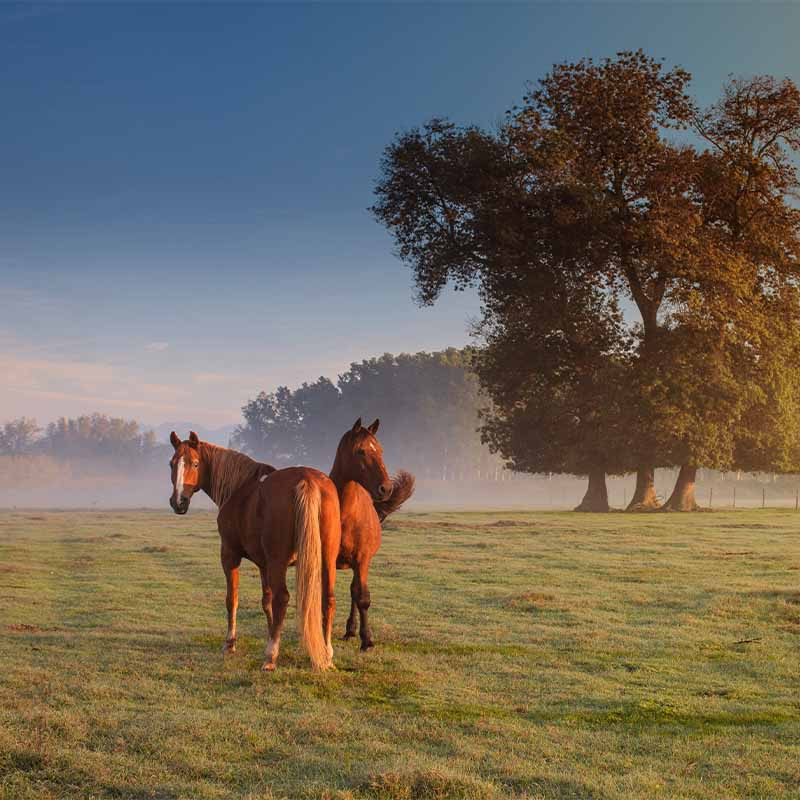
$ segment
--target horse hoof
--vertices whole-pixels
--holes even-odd
[[[235,653],[236,647],[235,641],[229,642],[227,640],[223,646],[222,650],[223,656],[231,653]]]
[[[343,641],[347,641],[355,637],[355,632],[347,631],[346,631],[342,638]]]
[[[275,664],[270,662],[266,662],[262,665],[261,669],[262,671],[269,672],[275,671]]]
[[[369,650],[374,648],[374,642],[370,640],[369,640],[365,642],[362,642],[360,649],[363,653]]]

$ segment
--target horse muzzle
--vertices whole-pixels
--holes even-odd
[[[374,494],[374,499],[378,501],[386,501],[391,497],[394,487],[392,481],[386,481],[379,484]]]
[[[174,512],[179,515],[184,515],[188,512],[190,503],[189,499],[184,496],[181,497],[179,502],[176,502],[173,494],[169,499],[169,503]]]

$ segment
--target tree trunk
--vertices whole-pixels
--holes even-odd
[[[631,501],[625,511],[647,511],[656,509],[660,507],[656,495],[654,483],[654,467],[650,466],[640,466],[637,471],[635,492]]]
[[[694,511],[699,509],[695,499],[695,485],[697,469],[693,466],[683,465],[680,469],[676,483],[672,493],[670,497],[664,505],[662,510],[669,511]]]
[[[606,484],[605,472],[603,468],[598,468],[590,471],[588,487],[585,495],[579,506],[574,509],[575,511],[588,512],[609,512],[608,496]]]

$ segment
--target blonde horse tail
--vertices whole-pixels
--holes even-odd
[[[295,543],[297,551],[296,596],[298,627],[300,636],[315,670],[324,670],[330,667],[331,663],[323,633],[322,616],[322,552],[320,527],[321,493],[319,486],[307,479],[302,479],[295,488]]]

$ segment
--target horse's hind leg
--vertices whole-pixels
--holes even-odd
[[[353,600],[358,609],[360,618],[360,628],[359,632],[361,641],[361,650],[365,651],[375,646],[368,620],[368,612],[371,601],[370,593],[367,582],[369,563],[367,562],[362,564],[357,563],[354,567],[354,573],[353,584],[356,588]]]
[[[358,626],[357,623],[357,588],[355,572],[350,586],[351,602],[350,614],[347,621],[345,633],[343,637],[344,640],[348,640],[352,638],[356,635]]]
[[[228,627],[226,639],[223,649],[224,654],[235,652],[237,629],[236,621],[238,606],[239,569],[242,558],[242,555],[223,544],[221,550],[221,564],[225,574],[227,587],[226,596],[226,603],[228,618]]]
[[[333,659],[333,648],[332,644],[333,626],[336,605],[334,589],[335,588],[336,566],[335,556],[331,561],[323,556],[322,573],[322,603],[323,631],[326,643],[327,651],[329,660]]]
[[[265,653],[265,660],[261,670],[270,671],[274,670],[279,651],[281,632],[285,617],[289,600],[289,594],[286,582],[287,563],[276,564],[267,563],[267,576],[268,586],[271,593],[271,620],[268,616],[269,624],[269,638]]]

